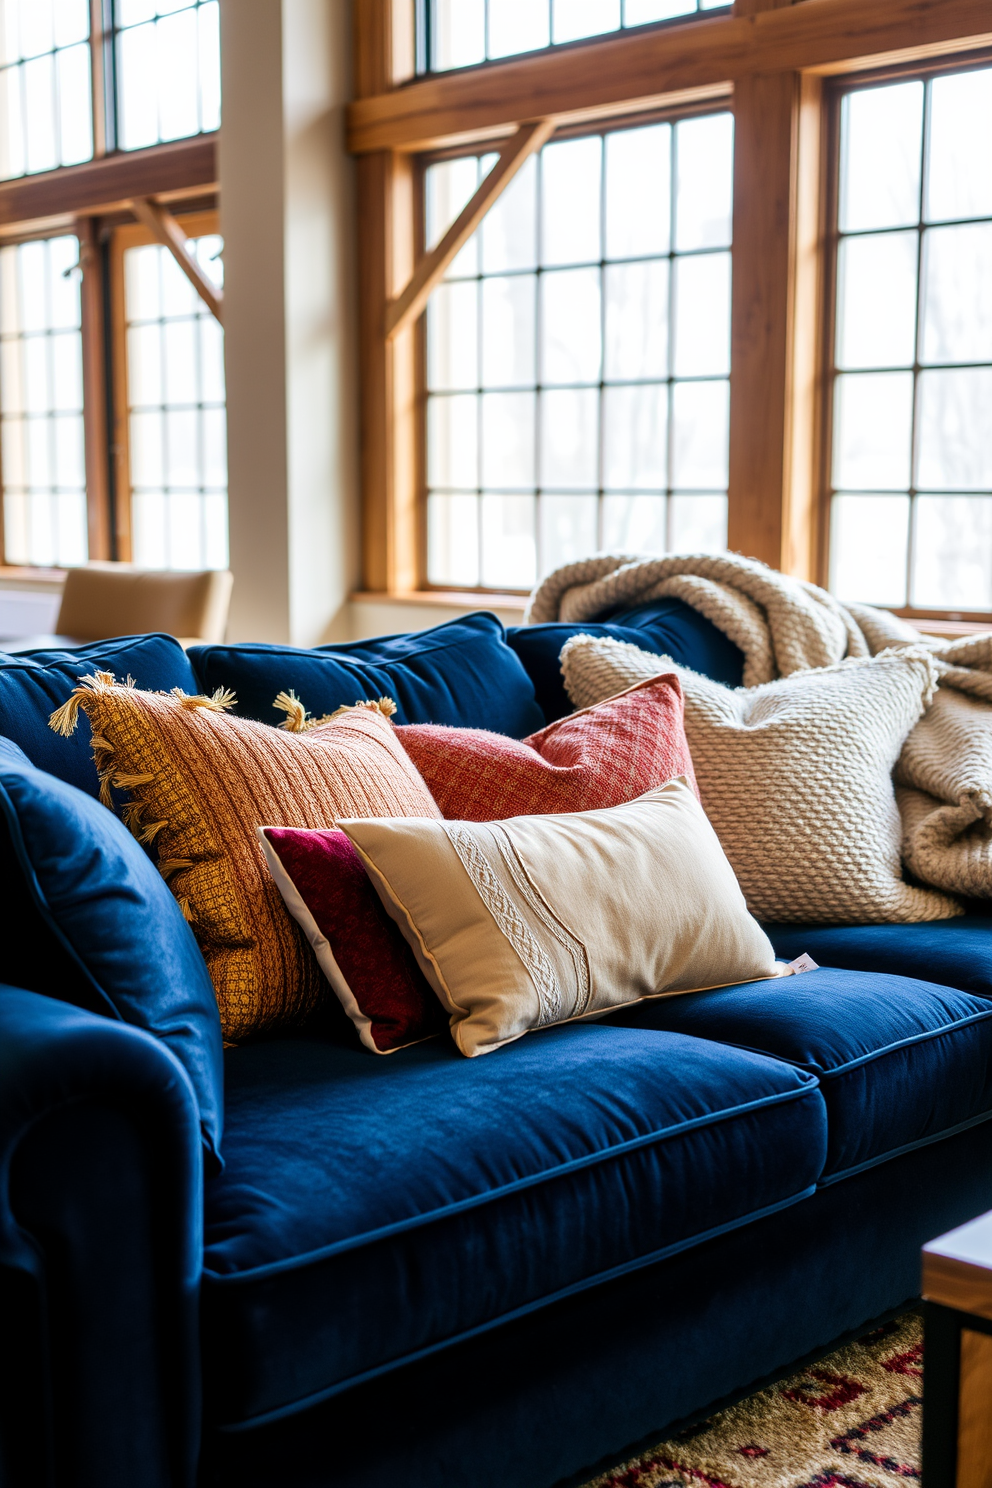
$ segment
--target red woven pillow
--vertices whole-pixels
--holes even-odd
[[[481,822],[521,815],[540,815],[614,807],[684,774],[698,795],[683,722],[683,695],[676,674],[664,674],[647,680],[610,699],[563,718],[523,741],[479,730],[419,724],[396,727],[396,735],[425,780],[445,818]]]
[[[307,936],[320,967],[357,1030],[364,1045],[376,1053],[387,1054],[441,1032],[447,1027],[448,1017],[420,969],[405,939],[384,909],[353,846],[342,831],[267,826],[258,829],[264,854],[286,906]]]

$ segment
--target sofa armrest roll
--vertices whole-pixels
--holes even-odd
[[[202,1153],[196,1100],[187,1074],[165,1045],[144,1032],[38,994],[0,985],[0,1310],[5,1320],[0,1343],[0,1480],[7,1486],[92,1488],[191,1488],[195,1478],[200,1426],[198,1309],[202,1243]]]

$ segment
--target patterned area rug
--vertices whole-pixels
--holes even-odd
[[[584,1488],[894,1488],[902,1480],[919,1480],[922,1389],[922,1321],[917,1313],[885,1325],[802,1372],[755,1395],[588,1483]]]

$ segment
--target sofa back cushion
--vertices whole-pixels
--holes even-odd
[[[195,674],[183,648],[173,637],[161,633],[96,642],[71,651],[37,651],[11,656],[0,653],[0,734],[16,742],[32,763],[93,796],[97,796],[98,780],[91,753],[89,725],[84,719],[70,741],[58,738],[48,727],[50,714],[65,703],[82,676],[96,672],[110,672],[122,678],[130,675],[140,689],[168,691],[177,686],[187,693],[197,691]]]
[[[0,844],[6,905],[17,933],[5,938],[2,963],[4,978],[26,988],[129,1023],[163,1040],[186,1070],[196,1093],[204,1145],[214,1167],[218,1166],[223,1116],[223,1079],[221,1029],[211,981],[201,953],[179,909],[154,866],[115,816],[91,796],[35,767],[15,744],[0,738]]]
[[[241,716],[273,724],[283,723],[284,715],[272,705],[279,692],[292,691],[313,715],[322,715],[364,699],[390,696],[397,704],[396,723],[431,723],[482,728],[520,738],[543,726],[545,719],[536,701],[533,683],[506,639],[504,628],[495,616],[481,612],[424,631],[311,650],[273,645],[200,646],[189,651],[204,691],[225,687],[236,693],[235,711]]]
[[[519,656],[534,684],[538,701],[549,723],[569,713],[572,707],[562,681],[560,654],[564,644],[576,634],[590,634],[620,640],[668,656],[680,664],[733,688],[742,684],[743,656],[739,648],[703,615],[679,599],[665,598],[604,615],[595,623],[551,623],[510,628],[506,640]]]

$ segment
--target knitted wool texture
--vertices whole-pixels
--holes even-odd
[[[118,683],[105,672],[86,679],[51,720],[56,731],[70,733],[81,708],[91,723],[102,798],[109,807],[111,785],[127,793],[124,819],[141,842],[154,842],[159,867],[191,924],[211,973],[225,1039],[232,1042],[273,1027],[301,1022],[331,992],[299,928],[291,918],[264,861],[255,830],[262,824],[331,829],[337,817],[440,816],[432,797],[380,711],[356,707],[298,737],[263,724],[225,715],[233,696],[195,697],[146,692]]]
[[[849,661],[748,689],[732,690],[684,668],[677,668],[685,699],[685,725],[704,808],[737,875],[751,914],[762,920],[833,923],[899,922],[942,919],[962,912],[951,898],[904,882],[900,864],[901,823],[890,776],[905,739],[930,700],[935,684],[933,659],[924,648]],[[562,669],[570,699],[585,707],[653,673],[661,659],[627,643],[577,635],[562,650]]]
[[[559,720],[522,741],[485,731],[432,725],[399,725],[396,734],[419,770],[445,818],[482,822],[522,815],[585,811],[622,804],[683,775],[695,791],[693,767],[684,731],[682,688],[674,673],[643,681],[619,696]]]
[[[903,859],[918,879],[948,892],[992,898],[992,633],[946,642],[924,636],[893,614],[865,605],[842,605],[826,591],[733,553],[648,557],[602,555],[564,566],[548,576],[531,597],[528,622],[593,619],[604,611],[667,596],[679,597],[708,618],[743,650],[745,687],[752,687],[805,670],[831,665],[849,657],[876,655],[887,648],[928,647],[940,685],[934,704],[911,732],[899,761],[897,798],[903,819]]]

